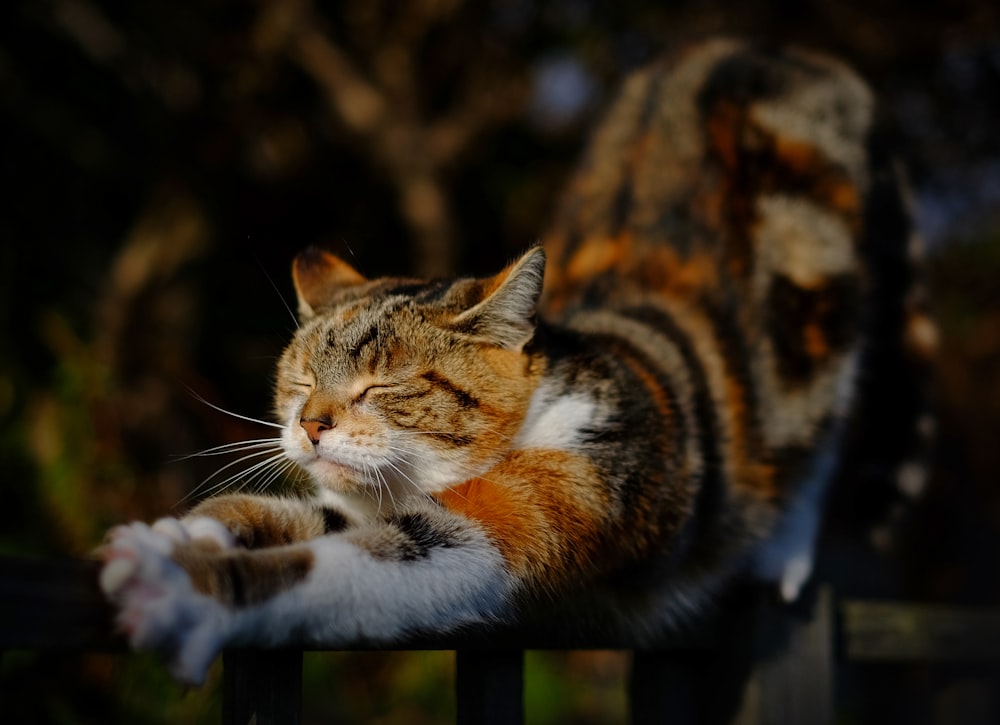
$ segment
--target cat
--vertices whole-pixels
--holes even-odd
[[[292,267],[301,324],[278,363],[275,408],[284,458],[309,476],[315,491],[306,497],[225,494],[202,501],[186,517],[115,527],[102,548],[101,586],[118,610],[118,623],[134,647],[161,652],[177,679],[197,684],[220,649],[230,644],[389,643],[408,636],[544,621],[586,632],[613,632],[639,643],[700,614],[735,575],[747,572],[776,583],[783,597],[793,600],[809,577],[824,491],[834,473],[861,384],[874,303],[876,249],[905,250],[906,233],[878,228],[887,204],[906,218],[897,182],[869,151],[875,105],[869,88],[844,64],[820,54],[721,39],[690,46],[631,75],[595,135],[542,243],[492,277],[431,281],[397,278],[368,279],[340,258],[315,248],[299,254]]]

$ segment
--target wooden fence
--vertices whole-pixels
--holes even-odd
[[[720,615],[697,631],[675,637],[655,649],[634,650],[629,681],[629,718],[634,724],[660,723],[819,724],[832,722],[837,704],[836,674],[838,663],[961,663],[975,668],[988,696],[971,710],[952,704],[953,712],[975,714],[968,722],[1000,722],[1000,702],[994,688],[1000,668],[1000,611],[910,603],[835,599],[829,587],[817,587],[802,604],[791,607],[774,604],[762,590],[750,588],[737,594]],[[0,558],[0,652],[17,649],[123,650],[123,643],[112,633],[111,612],[97,589],[96,563]],[[560,642],[520,631],[489,635],[404,642],[397,649],[455,649],[457,721],[461,723],[506,724],[523,722],[523,652],[527,649],[632,649],[626,641]],[[223,721],[226,725],[298,723],[302,704],[302,649],[234,649],[224,652]]]

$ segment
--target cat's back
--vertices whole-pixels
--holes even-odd
[[[549,257],[542,311],[585,333],[611,336],[644,360],[648,375],[679,391],[684,428],[694,449],[700,450],[699,487],[720,489],[719,500],[742,501],[753,511],[758,502],[788,502],[812,479],[827,479],[841,454],[847,419],[862,399],[878,400],[878,382],[862,373],[881,344],[898,360],[911,309],[907,290],[909,218],[891,159],[874,150],[875,102],[869,87],[845,64],[820,53],[721,39],[690,46],[631,75],[598,128],[561,204],[545,243]]]
[[[864,200],[869,184],[866,142],[872,121],[873,101],[867,86],[841,62],[812,52],[765,48],[733,40],[721,39],[688,47],[632,75],[593,138],[590,148],[562,203],[545,245],[550,255],[545,303],[550,311],[596,304],[644,292],[680,297],[711,298],[722,304],[737,295],[739,306],[781,293],[781,285],[814,291],[833,278],[857,275]]]
[[[866,85],[841,62],[812,52],[766,48],[724,38],[690,47],[632,74],[599,128],[562,204],[546,243],[550,256],[546,304],[555,311],[595,296],[603,298],[628,285],[671,295],[701,295],[736,282],[752,283],[763,293],[769,274],[778,273],[795,280],[800,287],[816,287],[822,277],[850,271],[868,183],[866,141],[872,119],[872,97]]]

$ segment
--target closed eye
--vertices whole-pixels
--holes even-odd
[[[362,402],[368,395],[371,391],[381,389],[385,389],[393,387],[391,384],[374,384],[367,387],[356,397],[355,402],[358,403]]]

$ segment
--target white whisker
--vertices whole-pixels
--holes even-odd
[[[258,462],[246,469],[238,472],[218,483],[209,489],[208,493],[211,494],[225,490],[229,484],[234,483],[242,477],[244,478],[238,490],[242,490],[252,483],[272,466],[278,463],[284,454],[278,454],[259,462]]]
[[[244,462],[272,452],[271,450],[263,450],[244,456],[221,467],[202,482],[192,491],[183,498],[180,504],[199,494],[213,495],[227,488],[233,482],[241,476],[245,476],[264,467],[271,465],[284,457],[284,452],[273,453],[269,458],[257,462],[245,469],[241,470],[221,481],[206,489],[205,486],[224,471]]]
[[[233,453],[258,449],[272,448],[276,450],[280,447],[280,438],[264,438],[251,440],[228,443],[217,446],[200,451],[184,455],[175,459],[175,462],[183,462],[194,458],[224,455]]]
[[[235,418],[260,425],[281,429],[286,429],[285,425],[275,423],[261,420],[229,411],[214,404],[208,401],[193,389],[188,387],[189,393],[199,401],[217,411]]]
[[[397,510],[397,505],[391,487],[383,474],[379,468],[375,467],[376,474],[381,482],[381,487],[383,487],[389,496],[393,511]]]
[[[267,489],[272,483],[287,473],[292,466],[296,465],[291,461],[287,459],[275,466],[271,473],[262,480],[254,489],[256,493],[261,493]]]

